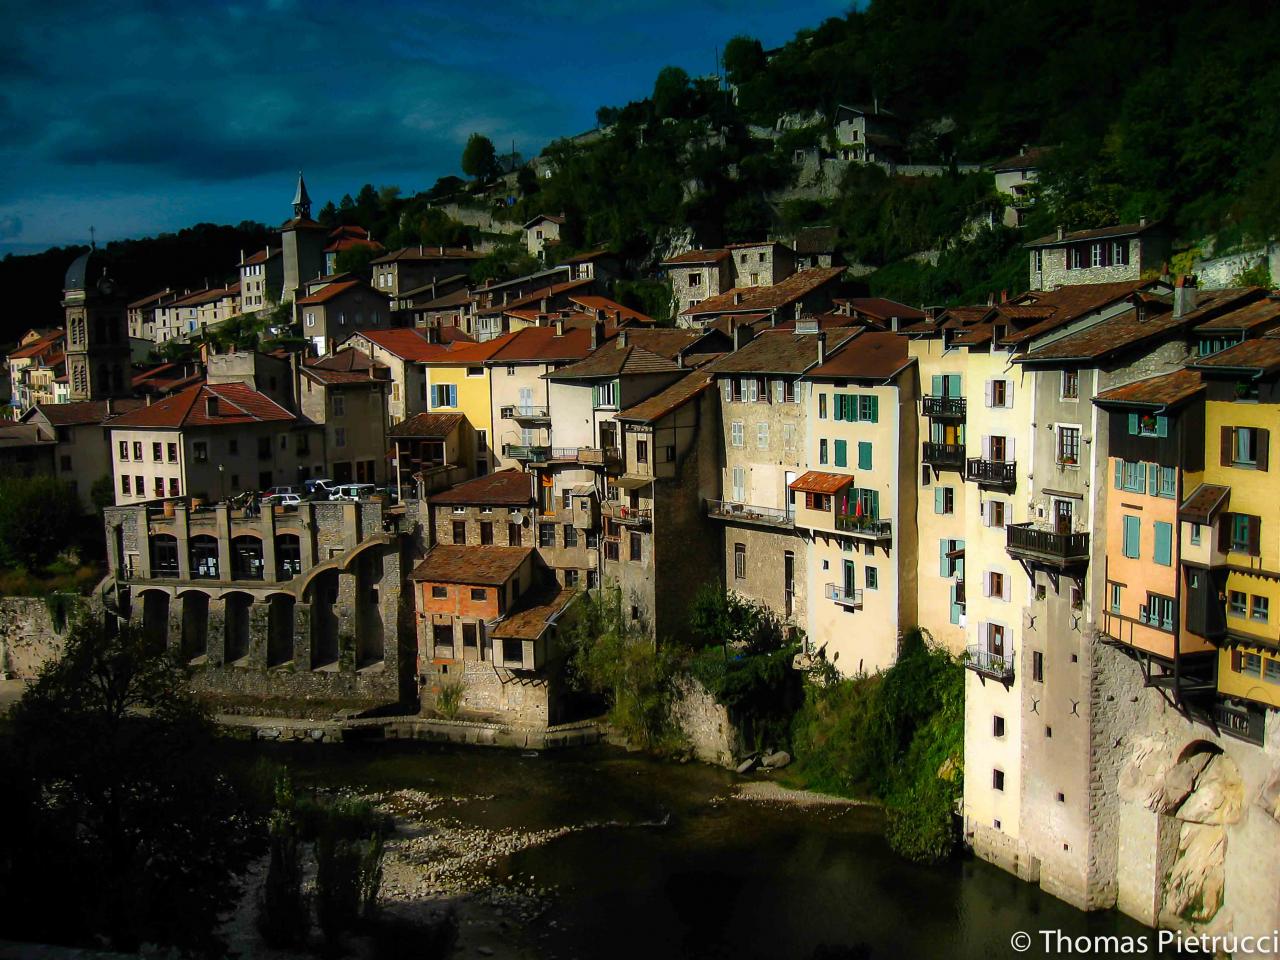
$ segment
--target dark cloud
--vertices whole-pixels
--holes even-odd
[[[10,216],[0,217],[0,240],[13,240],[22,235],[23,224],[21,218],[11,215]]]

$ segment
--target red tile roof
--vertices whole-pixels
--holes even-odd
[[[576,588],[551,585],[544,590],[532,591],[518,602],[516,609],[498,623],[493,632],[493,637],[529,640],[536,640],[550,627],[553,621],[580,593]]]
[[[811,470],[806,472],[790,484],[790,490],[823,494],[836,494],[854,481],[853,475],[839,474]]]
[[[411,573],[410,580],[419,581],[499,586],[505,584],[534,552],[532,548],[516,547],[449,545],[440,544],[433,548]]]
[[[65,338],[65,332],[59,329],[41,337],[24,346],[19,347],[7,355],[9,360],[33,358],[46,356],[55,351],[60,352],[60,342]]]
[[[997,162],[992,167],[993,172],[1009,172],[1027,169],[1037,169],[1052,151],[1050,147],[1031,147],[1016,155]]]
[[[462,414],[431,413],[421,412],[394,425],[388,430],[388,437],[392,439],[445,439],[466,419]]]
[[[296,417],[272,399],[242,383],[199,383],[177,394],[125,413],[110,422],[113,427],[170,428],[197,427],[234,427],[267,422],[293,422]],[[214,410],[210,412],[210,400],[214,400]]]
[[[492,306],[479,308],[478,312],[483,315],[488,315],[540,304],[542,299],[552,297],[575,290],[579,290],[592,285],[595,281],[589,278],[555,284],[534,291],[524,296],[510,300],[504,304],[496,303]]]
[[[774,310],[789,305],[822,287],[837,281],[843,273],[843,267],[813,268],[796,273],[771,286],[734,288],[722,294],[707,299],[682,311],[681,316],[698,316],[710,314],[742,313]]]
[[[860,297],[858,298],[846,298],[833,301],[838,305],[848,306],[852,311],[885,323],[895,317],[902,321],[917,321],[926,318],[924,311],[890,299],[877,297]]]
[[[354,348],[345,348],[322,358],[309,358],[305,361],[302,372],[318,382],[336,385],[358,383],[368,383],[389,378],[390,371],[387,366],[371,359],[368,355]]]
[[[328,284],[315,293],[297,300],[299,306],[325,303],[345,293],[366,285],[361,280],[351,280]]]
[[[1105,408],[1108,404],[1162,407],[1176,405],[1194,396],[1204,390],[1200,374],[1193,370],[1181,369],[1172,372],[1135,381],[1103,391],[1096,396],[1094,402]]]
[[[719,262],[731,256],[727,249],[717,248],[715,249],[697,249],[684,252],[661,261],[660,266],[698,265]]]
[[[1280,298],[1266,297],[1221,314],[1194,327],[1196,333],[1211,333],[1216,331],[1243,332],[1254,331],[1266,326],[1274,326],[1280,324]]]
[[[258,251],[242,261],[242,265],[252,265],[265,262],[282,254],[280,248],[270,248]]]
[[[1196,360],[1188,366],[1206,373],[1229,373],[1237,371],[1252,371],[1270,375],[1280,370],[1280,338],[1268,336],[1256,339],[1247,340],[1216,354]]]
[[[818,334],[796,334],[789,331],[774,331],[766,330],[734,352],[726,355],[716,362],[715,373],[802,374],[818,364]],[[859,330],[852,328],[840,328],[825,332],[828,355],[832,353],[850,337],[858,336]]]
[[[533,475],[514,469],[506,469],[460,483],[444,491],[430,496],[428,501],[433,504],[522,506],[534,503]]]
[[[403,360],[418,361],[425,359],[429,354],[438,349],[438,345],[430,343],[422,333],[415,329],[407,328],[396,328],[387,330],[365,330],[353,335],[352,339],[361,337]]]
[[[704,368],[688,375],[641,402],[615,414],[615,420],[644,423],[654,423],[699,396],[714,383],[710,368]]]
[[[70,426],[100,424],[105,423],[122,414],[145,406],[145,401],[139,398],[130,397],[112,400],[84,401],[50,404],[37,404],[23,416],[24,420],[37,410],[54,426]]]
[[[1015,344],[1059,328],[1089,313],[1099,310],[1155,285],[1157,280],[1136,280],[1110,283],[1066,285],[1052,291],[1030,291],[1017,298],[1014,304],[1000,306],[1006,310],[1009,306],[1030,305],[1042,308],[1051,308],[1052,312],[1046,319],[1008,334],[1002,342],[1006,344]]]
[[[1139,319],[1139,308],[1134,308],[1070,334],[1015,358],[1015,362],[1030,364],[1064,361],[1099,361],[1115,353],[1138,346],[1153,340],[1167,338],[1185,329],[1189,323],[1183,318],[1175,318],[1169,304],[1154,303],[1145,305],[1145,319]]]
[[[364,238],[344,236],[332,241],[324,248],[326,252],[339,252],[355,248],[365,248],[377,251],[384,249],[381,243]]]
[[[893,332],[864,331],[835,348],[826,361],[808,372],[805,377],[886,380],[892,377],[910,363],[907,340]]]
[[[606,317],[636,324],[649,325],[657,323],[654,319],[619,303],[607,297],[595,295],[576,295],[569,298],[571,302],[585,308],[589,311],[602,310]]]
[[[488,362],[497,365],[508,363],[535,362],[571,361],[584,359],[591,351],[591,332],[585,327],[567,328],[562,336],[557,336],[555,326],[526,327],[514,333],[501,349],[492,355]]]

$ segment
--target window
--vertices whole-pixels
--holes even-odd
[[[1111,255],[1111,261],[1113,265],[1128,265],[1129,261],[1129,245],[1127,241],[1118,240],[1112,242],[1110,251]]]
[[[834,465],[837,467],[847,467],[847,441],[838,439],[834,441]]]
[[[616,405],[616,381],[606,381],[593,386],[593,394],[594,406],[598,408],[603,407],[612,407]]]
[[[757,449],[764,450],[768,449],[769,443],[769,424],[766,422],[758,422],[756,429],[756,439]]]
[[[1262,659],[1261,656],[1250,653],[1241,653],[1239,656],[1239,663],[1238,672],[1251,676],[1261,676]]]
[[[448,595],[448,590],[446,586],[442,585],[431,585],[431,597],[434,599],[445,599]]]
[[[1109,609],[1112,614],[1119,614],[1121,610],[1122,588],[1120,584],[1114,583],[1108,583]]]
[[[993,380],[988,382],[987,406],[1002,408],[1008,406],[1007,402],[1009,397],[1008,381],[1001,379],[999,380]]]
[[[576,528],[571,525],[567,524],[563,526],[563,536],[564,546],[567,548],[578,547],[578,532]]]
[[[484,375],[484,367],[482,366],[477,367],[473,366],[466,369],[466,377],[480,377]]]
[[[954,513],[954,488],[939,486],[935,487],[934,508],[936,514],[942,514],[949,515]]]
[[[1080,446],[1080,428],[1061,426],[1058,429],[1057,460],[1060,465],[1073,466],[1079,464]]]
[[[162,462],[162,451],[163,447],[161,442],[152,442],[152,458],[153,462]]]
[[[456,385],[448,384],[431,385],[430,391],[431,397],[430,403],[432,408],[441,407],[457,407]]]
[[[128,441],[122,440],[118,442],[119,452],[119,459],[122,461],[129,461],[129,446]]]
[[[345,415],[345,396],[340,392],[335,392],[331,398],[331,411],[333,416],[338,417]]]
[[[1276,684],[1280,684],[1280,660],[1270,658],[1266,658],[1264,666],[1264,670],[1263,679],[1270,683]]]
[[[1159,478],[1158,497],[1173,499],[1177,496],[1177,475],[1174,467],[1159,467]],[[1193,542],[1198,542],[1199,531],[1195,530]]]
[[[60,455],[60,469],[65,472],[71,471],[72,467],[72,458],[68,455]]]
[[[1006,521],[1006,506],[1005,501],[995,500],[988,501],[989,521],[989,526],[1000,528],[1005,527]]]
[[[1033,270],[1038,273],[1043,271],[1043,249],[1037,249],[1033,251]]]
[[[1007,582],[1005,576],[1002,572],[996,571],[992,571],[988,573],[987,596],[998,598],[1004,598]]]
[[[739,543],[735,543],[734,548],[734,571],[735,579],[741,580],[746,578],[746,549],[745,544]]]
[[[515,522],[509,522],[507,528],[509,546],[522,546],[522,529],[520,524]]]
[[[701,272],[691,272],[688,276],[688,285],[691,287],[700,287],[703,279]]]
[[[1201,543],[1201,524],[1197,523],[1193,523],[1191,528],[1190,535],[1190,541],[1191,545],[1199,546]]]
[[[1042,651],[1033,651],[1032,656],[1032,679],[1036,682],[1044,682],[1044,655]]]
[[[131,495],[131,479],[127,474],[121,477],[121,492],[125,495]]]
[[[1126,514],[1123,518],[1123,557],[1135,559],[1140,559],[1140,533],[1141,523],[1140,518]]]
[[[167,444],[167,459],[169,463],[178,463],[178,447],[177,443],[171,442]]]
[[[545,548],[555,548],[555,525],[548,523],[541,523],[538,528],[539,532],[539,546]]]
[[[1240,514],[1228,514],[1229,524],[1229,541],[1228,546],[1230,551],[1244,553],[1254,556],[1260,555],[1260,518],[1254,515]]]
[[[1104,243],[1097,242],[1089,245],[1089,262],[1091,267],[1100,267],[1105,265],[1104,254]]]
[[[179,478],[169,478],[168,483],[170,497],[178,497],[180,494]]]
[[[346,445],[346,430],[342,427],[336,427],[334,430],[334,437],[335,447],[340,448],[344,448]]]
[[[1172,598],[1149,593],[1147,597],[1147,604],[1140,609],[1139,620],[1150,626],[1169,631],[1173,630],[1174,602]]]
[[[874,590],[878,589],[878,568],[871,566],[864,566],[864,581],[866,589]]]
[[[1005,718],[996,714],[993,718],[993,736],[997,738],[1003,738],[1005,735]]]
[[[857,419],[861,421],[874,423],[878,421],[878,398],[874,396],[858,396],[858,414]]]
[[[733,447],[740,448],[744,447],[744,426],[742,421],[731,421],[731,442]]]
[[[1173,528],[1171,524],[1166,522],[1156,521],[1154,525],[1154,563],[1165,566],[1172,566],[1172,550]]]
[[[872,449],[872,443],[861,441],[858,444],[858,469],[863,470],[871,470],[873,454]]]
[[[1061,391],[1061,399],[1075,400],[1079,398],[1079,372],[1076,370],[1062,370]]]
[[[451,525],[452,541],[455,544],[464,544],[466,541],[466,520],[454,520]]]
[[[134,478],[135,485],[134,489],[137,496],[145,496],[145,481],[143,475],[136,475]],[[233,481],[232,487],[236,487],[239,485]]]
[[[143,457],[143,445],[141,441],[133,441],[133,461],[142,461]]]
[[[818,395],[818,419],[827,419],[827,396],[824,392]]]
[[[1116,484],[1117,488],[1142,494],[1146,494],[1146,471],[1143,464],[1138,462],[1116,460]]]
[[[487,592],[485,588],[471,588],[469,593],[471,601],[484,601],[487,596]]]
[[[154,496],[158,498],[163,498],[165,495],[165,483],[164,478],[155,476],[153,486]]]
[[[572,507],[572,490],[564,490],[562,493],[562,506],[564,510],[570,510]],[[608,491],[608,499],[616,499],[616,492],[615,488],[610,487]]]
[[[648,441],[642,440],[637,440],[636,445],[636,458],[638,463],[647,463],[649,458],[648,453]]]
[[[494,541],[493,530],[493,526],[492,522],[486,521],[480,521],[480,543],[483,545],[492,545]]]
[[[1260,428],[1244,427],[1222,427],[1223,451],[1222,464],[1242,468],[1251,468],[1261,470],[1268,470],[1269,431]]]
[[[773,399],[775,403],[782,403],[786,402],[787,384],[784,380],[778,379],[773,382]]]
[[[1250,613],[1250,618],[1255,621],[1263,623],[1268,622],[1269,616],[1269,598],[1255,595],[1252,599]]]
[[[964,560],[962,554],[964,547],[964,540],[939,539],[940,559],[940,576],[944,578],[963,576],[963,566]]]
[[[824,438],[819,440],[819,464],[824,465],[828,464],[828,440]]]
[[[732,473],[732,484],[733,500],[737,502],[745,502],[745,486],[746,480],[744,467],[734,467]]]
[[[1248,606],[1248,597],[1244,592],[1233,590],[1229,592],[1229,613],[1234,616],[1243,618],[1247,616]]]
[[[639,562],[642,558],[642,537],[640,533],[636,532],[631,532],[629,536],[629,560]]]
[[[1005,776],[1004,771],[997,769],[993,769],[992,774],[992,786],[994,790],[1004,792]]]

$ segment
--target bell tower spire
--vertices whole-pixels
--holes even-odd
[[[293,203],[293,213],[294,219],[311,219],[311,201],[307,191],[302,172],[299,170],[297,186]]]

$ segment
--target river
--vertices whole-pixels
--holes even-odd
[[[1045,950],[1041,930],[1054,930],[1073,937],[1154,937],[1150,930],[1114,912],[1083,913],[972,857],[941,867],[915,867],[892,854],[883,838],[881,813],[873,807],[795,807],[733,799],[735,774],[699,764],[671,764],[609,748],[541,754],[414,744],[361,743],[340,745],[235,745],[289,766],[299,785],[378,792],[407,789],[452,798],[446,813],[451,822],[480,831],[579,828],[561,837],[501,857],[489,872],[499,886],[509,881],[553,888],[540,917],[529,923],[477,924],[474,911],[464,916],[461,957],[497,936],[519,956],[570,958],[709,958],[810,960],[821,946],[843,949],[828,956],[978,960],[1015,956],[1009,940],[1019,930],[1032,934],[1027,957],[1062,956],[1060,949]]]

